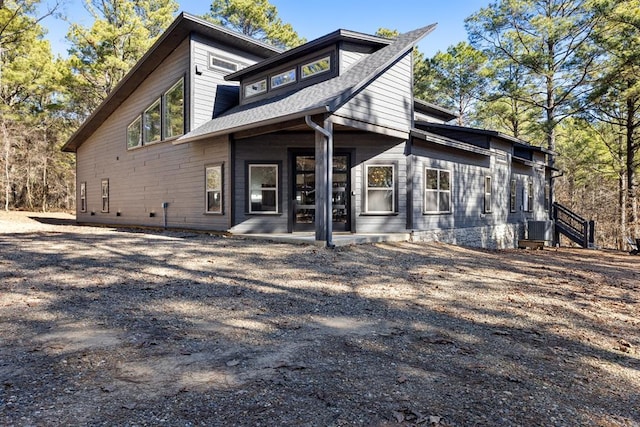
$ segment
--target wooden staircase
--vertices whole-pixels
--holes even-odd
[[[594,246],[594,233],[595,225],[594,221],[587,220],[563,206],[557,203],[553,203],[551,213],[552,219],[554,223],[554,243],[558,243],[560,239],[560,233],[583,248],[590,248]]]

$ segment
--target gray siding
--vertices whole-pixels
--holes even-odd
[[[339,73],[342,74],[350,68],[356,63],[362,59],[367,56],[372,52],[372,48],[352,43],[343,42],[339,46]]]
[[[192,112],[192,130],[211,120],[214,116],[238,104],[239,100],[238,83],[224,80],[224,76],[231,73],[215,68],[209,68],[209,54],[218,55],[239,65],[240,69],[258,62],[261,58],[234,50],[222,44],[193,35],[191,44],[193,63],[191,74],[193,83],[192,96],[194,100],[191,104]]]
[[[78,221],[94,223],[132,225],[163,226],[163,202],[169,203],[167,214],[167,226],[172,227],[184,227],[226,231],[229,221],[227,215],[205,215],[205,170],[205,165],[213,163],[225,163],[227,195],[229,192],[228,143],[225,139],[173,146],[170,140],[130,150],[126,148],[126,128],[132,120],[189,70],[189,43],[186,39],[96,131],[77,151],[77,182],[87,182],[87,213],[78,212]],[[109,179],[109,213],[101,213],[101,179]]]
[[[412,60],[410,52],[374,81],[337,111],[337,115],[385,127],[407,133],[412,124],[413,104],[412,77]]]
[[[286,133],[272,134],[235,141],[234,158],[235,172],[233,177],[236,190],[234,201],[234,213],[232,232],[245,233],[287,232],[291,213],[292,185],[290,178],[289,150],[303,149],[314,150],[314,136],[312,132]],[[404,154],[405,142],[401,140],[371,133],[359,132],[337,132],[334,137],[335,151],[348,151],[352,153],[351,190],[355,192],[351,202],[355,204],[355,228],[357,232],[401,232],[406,230],[406,166]],[[280,163],[280,214],[248,214],[248,197],[246,191],[247,166],[249,162],[271,163]],[[362,212],[364,200],[364,165],[373,163],[393,163],[396,167],[396,184],[397,212],[392,215],[368,215]]]

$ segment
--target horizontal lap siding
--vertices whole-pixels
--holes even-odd
[[[239,65],[240,69],[253,64],[262,59],[251,55],[245,54],[222,44],[214,42],[194,36],[192,42],[193,62],[192,79],[193,77],[192,130],[213,119],[214,111],[218,114],[238,104],[238,82],[226,81],[223,76],[232,72],[209,68],[209,54],[218,55]]]
[[[129,123],[182,76],[189,71],[189,43],[186,39],[96,131],[77,151],[77,182],[87,182],[87,213],[78,213],[78,220],[82,222],[129,225],[163,226],[163,201],[168,203],[167,226],[215,230],[227,230],[229,221],[227,215],[205,215],[205,164],[225,163],[225,195],[230,193],[229,186],[228,142],[227,138],[173,146],[170,140],[130,150],[126,146],[126,129]],[[109,179],[109,196],[110,208],[108,213],[101,213],[101,182],[102,178]]]
[[[411,72],[411,56],[407,55],[398,62],[364,89],[336,112],[337,115],[405,132],[411,127],[412,106],[413,102]]]
[[[346,71],[352,66],[359,61],[371,53],[371,48],[352,43],[341,43],[339,49],[339,59],[340,75]]]
[[[504,215],[501,210],[500,204],[504,195],[500,195],[496,201],[496,190],[501,185],[499,181],[504,179],[504,172],[497,175],[491,170],[491,159],[487,156],[441,147],[429,147],[422,144],[413,147],[412,165],[414,178],[413,185],[413,228],[417,230],[429,230],[474,227],[499,224]],[[448,170],[451,174],[451,192],[452,212],[439,214],[424,214],[424,172],[426,167],[430,168]],[[483,214],[484,186],[484,179],[487,175],[492,176],[494,193],[493,213],[489,214]]]
[[[310,132],[288,134],[275,134],[235,141],[235,167],[234,182],[236,190],[234,201],[234,225],[231,231],[239,233],[287,232],[291,205],[293,197],[290,179],[291,172],[289,162],[290,149],[314,150],[314,134]],[[357,232],[400,232],[406,230],[406,203],[404,195],[406,194],[406,165],[404,153],[404,141],[372,133],[358,132],[335,132],[334,137],[334,151],[348,151],[353,153],[351,173],[352,190],[357,194],[351,198],[356,208],[355,224]],[[396,215],[375,215],[369,216],[361,215],[364,191],[363,172],[366,163],[392,162],[397,165],[396,176],[398,183],[398,211]],[[254,215],[248,214],[246,186],[247,162],[281,162],[281,178],[280,195],[281,213],[277,215]]]

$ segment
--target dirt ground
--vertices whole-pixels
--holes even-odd
[[[272,426],[640,426],[640,257],[621,252],[573,249],[489,251],[438,244],[395,243],[353,246],[333,250],[301,245],[277,244],[187,232],[156,232],[75,226],[71,216],[60,214],[0,213],[0,425],[33,426],[69,425]]]

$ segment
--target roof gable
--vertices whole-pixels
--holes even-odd
[[[278,54],[281,50],[197,17],[183,12],[173,22],[146,53],[125,76],[108,96],[82,124],[63,146],[62,151],[75,152],[80,145],[95,132],[95,131],[137,88],[159,65],[169,55],[178,47],[181,42],[193,32],[197,33],[253,54],[266,58]]]
[[[334,112],[380,75],[404,55],[410,52],[417,42],[432,31],[437,24],[433,24],[401,35],[390,44],[364,58],[342,74],[334,78],[303,88],[298,91],[240,106],[234,108],[178,139],[175,143],[183,143],[208,137],[261,126],[323,112]]]

